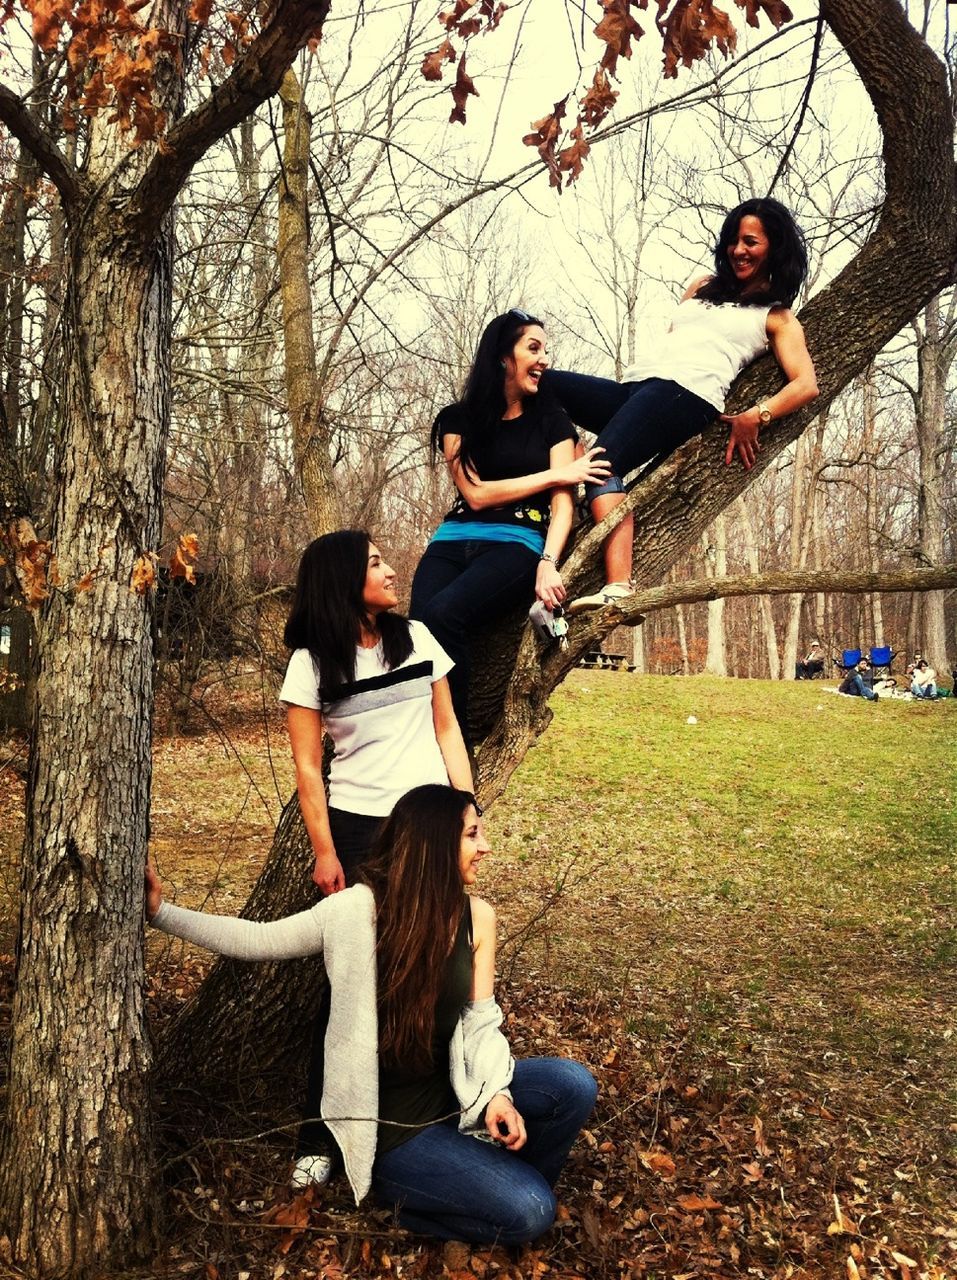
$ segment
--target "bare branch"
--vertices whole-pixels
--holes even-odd
[[[789,571],[721,578],[709,578],[673,583],[640,591],[603,611],[607,615],[614,616],[617,623],[638,623],[647,613],[676,605],[736,597],[834,592],[857,594],[877,592],[919,592],[957,587],[957,563],[936,566],[927,569],[864,571],[811,570]]]
[[[274,6],[267,25],[239,58],[229,76],[213,90],[207,99],[170,129],[162,149],[157,150],[134,195],[130,209],[131,226],[142,236],[149,237],[170,209],[190,171],[209,148],[278,90],[282,77],[305,42],[322,28],[332,0],[282,0]]]
[[[0,84],[0,120],[30,153],[57,188],[66,209],[72,209],[79,200],[81,189],[76,171],[68,162],[23,101],[5,85]]]

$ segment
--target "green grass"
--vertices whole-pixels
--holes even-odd
[[[516,973],[528,966],[553,981],[611,992],[667,1023],[682,1018],[701,1049],[731,1051],[753,1042],[800,1070],[810,1061],[884,1045],[891,1060],[905,1056],[915,1035],[930,1055],[948,1047],[957,987],[955,862],[957,841],[957,705],[867,704],[833,696],[822,684],[641,677],[577,671],[553,699],[555,722],[515,775],[488,822],[498,853],[482,880],[500,910],[506,935],[515,935],[518,919],[535,911],[568,867],[569,883],[547,915],[548,924],[504,947],[504,962]],[[872,1065],[847,1073],[848,1088],[872,1078]]]

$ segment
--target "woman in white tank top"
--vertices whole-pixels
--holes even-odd
[[[807,275],[807,255],[802,234],[787,209],[773,198],[747,200],[726,215],[715,249],[715,274],[692,281],[676,308],[670,328],[650,353],[625,370],[622,382],[561,371],[548,371],[542,380],[579,426],[597,434],[613,470],[607,481],[585,487],[596,524],[624,500],[624,477],[653,458],[666,456],[718,417],[731,428],[724,462],[730,465],[736,452],[748,470],[755,464],[760,427],[805,405],[819,393],[801,325],[789,309]],[[606,584],[599,593],[573,601],[567,612],[602,607],[631,593],[633,522],[629,515],[616,528],[605,542]],[[735,416],[722,413],[728,389],[739,372],[770,347],[787,381],[774,395]]]

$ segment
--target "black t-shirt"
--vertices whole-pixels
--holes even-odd
[[[501,421],[488,436],[477,441],[473,449],[472,470],[484,481],[509,479],[532,474],[549,469],[551,447],[565,440],[577,441],[575,429],[563,410],[551,407],[541,416],[524,413],[517,418]],[[546,490],[516,503],[475,511],[471,510],[460,495],[445,521],[517,524],[545,531],[550,513],[550,492]],[[448,435],[461,435],[464,410],[459,404],[442,409],[436,420],[437,432],[442,440]]]

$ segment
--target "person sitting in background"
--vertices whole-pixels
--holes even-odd
[[[795,680],[809,680],[822,673],[824,669],[824,655],[821,645],[817,640],[813,640],[804,661],[796,663],[795,674]]]
[[[906,667],[905,674],[909,677],[913,677],[915,671],[919,664],[923,660],[921,651],[915,651],[913,659]]]
[[[914,697],[931,700],[937,698],[936,671],[925,660],[920,659],[916,664],[911,685],[911,692]]]
[[[865,682],[865,678],[870,669],[870,665],[868,661],[862,658],[845,676],[839,687],[838,692],[852,696],[860,696],[870,701],[877,701],[877,695]]]

